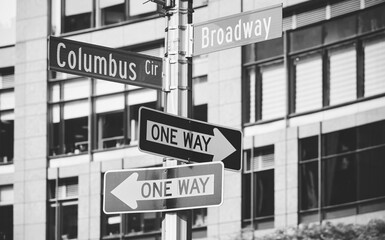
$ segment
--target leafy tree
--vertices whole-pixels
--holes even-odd
[[[254,240],[385,240],[385,221],[381,219],[374,219],[369,221],[367,225],[357,224],[348,224],[342,223],[334,224],[330,222],[325,222],[321,224],[302,224],[297,227],[291,227],[284,229],[278,229],[274,232],[265,236],[261,237],[254,237]],[[243,233],[241,237],[235,239],[251,240],[252,238],[251,234],[247,234]]]

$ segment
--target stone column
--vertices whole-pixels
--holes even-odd
[[[47,40],[48,18],[48,1],[44,0],[17,0],[16,37],[16,55],[15,78],[15,126],[14,163],[15,167],[14,190],[15,195],[14,212],[14,239],[46,239],[46,221],[47,179],[47,67]]]

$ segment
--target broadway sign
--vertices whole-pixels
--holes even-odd
[[[139,113],[139,142],[138,146],[141,151],[152,153],[162,156],[166,156],[183,160],[195,162],[214,162],[219,161],[223,162],[226,169],[239,171],[241,170],[242,146],[242,132],[239,130],[210,124],[192,119],[184,118],[177,116],[142,107]]]
[[[210,21],[197,24],[194,25],[194,41],[193,54],[194,56],[198,55],[253,43],[277,38],[282,36],[282,5],[280,4],[266,8],[248,12],[245,12],[227,17],[217,19]]]
[[[49,41],[49,70],[51,70],[89,77],[123,83],[133,85],[157,89],[162,89],[162,59],[151,56],[94,45],[50,36]]]
[[[218,163],[181,165],[172,167],[154,168],[132,169],[107,171],[104,176],[104,194],[103,209],[105,213],[110,214],[122,213],[147,212],[172,211],[221,205],[223,200],[223,164],[219,162]]]

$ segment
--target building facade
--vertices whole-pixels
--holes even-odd
[[[366,223],[371,219],[385,218],[385,17],[385,2],[381,0],[286,0],[279,1],[226,0],[194,0],[193,22],[198,23],[279,3],[283,4],[283,37],[276,39],[193,57],[193,118],[243,130],[243,168],[241,172],[225,171],[223,204],[219,207],[192,210],[192,239],[251,239],[252,235],[262,235],[278,228],[323,221]],[[162,110],[163,98],[161,91],[56,72],[48,70],[48,36],[54,36],[161,57],[164,53],[165,20],[159,13],[161,9],[153,2],[126,0],[17,0],[3,0],[0,4],[0,239],[160,239],[162,213],[121,214],[107,215],[102,212],[103,174],[109,170],[162,166],[162,158],[138,151],[138,111],[141,106]]]

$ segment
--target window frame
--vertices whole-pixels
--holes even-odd
[[[49,180],[47,187],[48,196],[47,207],[47,216],[49,220],[52,213],[51,211],[54,211],[54,219],[51,221],[47,221],[47,236],[51,236],[53,233],[55,239],[61,239],[60,237],[63,231],[63,222],[64,224],[63,215],[63,207],[66,206],[73,206],[73,205],[77,206],[76,218],[77,220],[76,229],[77,227],[76,240],[79,235],[78,221],[79,213],[79,181],[78,177],[72,177],[68,178],[57,178],[53,180]],[[76,184],[77,188],[76,196],[67,196],[61,197],[58,192],[60,186],[67,186]],[[54,225],[54,229],[50,228],[53,220]]]
[[[7,67],[3,68],[0,68],[0,77],[6,76],[4,77],[11,79],[11,83],[9,85],[0,87],[0,95],[5,94],[9,94],[13,95],[13,98],[15,99],[15,87],[14,78],[15,74],[14,71],[14,67]],[[4,156],[3,160],[6,157],[7,161],[0,161],[0,166],[2,165],[13,164],[14,158],[14,142],[15,138],[14,134],[15,122],[14,109],[15,111],[15,105],[13,107],[9,108],[0,109],[0,117],[4,114],[8,114],[12,115],[12,121],[11,119],[13,127],[11,135],[12,135],[12,139],[9,139],[11,151],[12,152],[11,157],[12,158],[8,159],[8,156]],[[15,100],[14,100],[14,104],[15,104]],[[2,123],[0,123],[1,127]],[[1,145],[0,148],[2,147]]]
[[[258,43],[247,45],[242,47],[242,54],[243,58],[242,63],[242,104],[243,108],[242,123],[244,127],[272,122],[286,118],[290,118],[323,111],[385,96],[385,91],[381,93],[371,96],[365,96],[365,73],[364,68],[365,60],[364,43],[373,39],[380,38],[385,41],[385,25],[381,22],[381,26],[371,31],[362,31],[363,23],[362,16],[366,15],[376,7],[385,8],[385,4],[377,5],[346,14],[334,17],[330,19],[310,24],[294,29],[286,30],[283,34],[284,48],[282,54],[272,57],[268,57],[264,59],[256,59],[256,55],[254,52],[257,47]],[[282,118],[272,119],[263,119],[260,113],[263,100],[258,91],[255,99],[256,115],[254,118],[250,116],[250,93],[248,92],[250,87],[249,78],[246,70],[253,67],[255,68],[257,78],[259,66],[271,62],[280,60],[286,62],[285,67],[286,73],[289,83],[286,93],[289,97],[288,110]],[[298,112],[295,105],[296,99],[296,75],[294,62],[296,58],[313,52],[320,52],[322,59],[322,107]],[[355,82],[356,94],[355,99],[336,104],[331,104],[330,99],[330,66],[329,57],[331,49],[340,48],[350,44],[355,45],[356,65],[355,73],[356,77]],[[291,49],[292,35],[297,32],[314,27],[321,27],[321,44],[315,44],[305,49],[298,49],[294,51]],[[326,32],[325,28],[334,22],[345,21],[350,18],[354,18],[357,21],[351,26],[354,26],[354,33],[344,36],[340,39],[325,43]],[[249,52],[253,52],[250,56]]]
[[[99,0],[91,0],[92,7],[91,12],[87,12],[87,14],[90,13],[90,26],[73,30],[65,30],[65,20],[67,16],[65,14],[65,8],[66,0],[57,0],[57,4],[51,4],[51,16],[55,16],[55,14],[58,14],[57,19],[51,19],[52,24],[51,28],[52,34],[57,36],[64,35],[69,35],[74,33],[91,31],[96,28],[99,29],[110,28],[116,26],[138,22],[161,17],[158,14],[162,7],[156,5],[156,11],[143,13],[135,15],[129,16],[130,0],[124,0],[124,16],[124,20],[114,23],[108,24],[104,24],[103,13],[103,9],[107,8],[109,7],[101,8]],[[55,32],[55,27],[59,24],[60,31]],[[118,5],[112,5],[111,8]],[[153,4],[152,2],[147,4]],[[80,13],[76,15],[81,15]]]
[[[369,159],[362,158],[361,155],[366,154],[373,154],[374,151],[385,151],[385,130],[383,133],[382,142],[360,147],[358,144],[362,140],[359,133],[364,128],[372,128],[379,124],[385,127],[385,120],[374,122],[346,129],[341,129],[337,131],[315,135],[308,137],[298,139],[298,154],[299,158],[298,165],[298,178],[299,182],[298,193],[299,198],[298,205],[298,218],[300,223],[306,223],[347,216],[376,211],[385,209],[385,190],[378,196],[367,198],[361,196],[361,185],[363,184],[360,179],[363,173],[359,166],[378,160],[373,158]],[[326,189],[326,182],[331,176],[327,174],[326,163],[351,156],[355,174],[354,189],[353,190],[355,195],[353,200],[333,203],[328,204]],[[302,186],[303,182],[302,175],[303,171],[302,166],[313,162],[317,162],[318,180],[317,179],[318,192],[317,201],[319,206],[309,209],[303,209],[302,203],[303,191]],[[335,134],[339,135],[351,131],[356,135],[352,136],[345,136],[348,138],[354,138],[355,145],[350,149],[336,149],[336,151],[329,152],[325,151],[327,147],[326,142],[327,137],[333,137],[329,134]],[[301,160],[302,145],[301,141],[312,138],[317,138],[318,154],[319,155],[315,158]],[[329,143],[334,146],[334,143]]]
[[[274,178],[275,174],[275,149],[273,144],[268,146],[260,147],[255,147],[251,149],[244,149],[244,167],[242,174],[242,228],[247,228],[251,227],[253,231],[265,229],[274,228],[275,222],[275,182]],[[254,204],[255,205],[258,204],[255,197],[258,193],[258,189],[255,188],[254,183],[258,182],[261,174],[271,174],[273,179],[272,187],[273,186],[272,192],[274,200],[272,200],[273,206],[272,205],[273,213],[271,214],[261,216],[257,216]],[[268,154],[273,154],[274,157],[273,160],[274,161],[272,166],[266,166],[259,169],[260,166],[256,166],[254,165],[257,160],[256,157],[270,155]],[[245,189],[247,178],[250,178],[250,187],[249,191],[250,195],[250,199],[246,198],[247,194],[243,194],[248,191]],[[250,206],[250,218],[245,217],[246,206]],[[249,159],[250,164],[246,164]],[[246,167],[250,165],[250,170]]]

